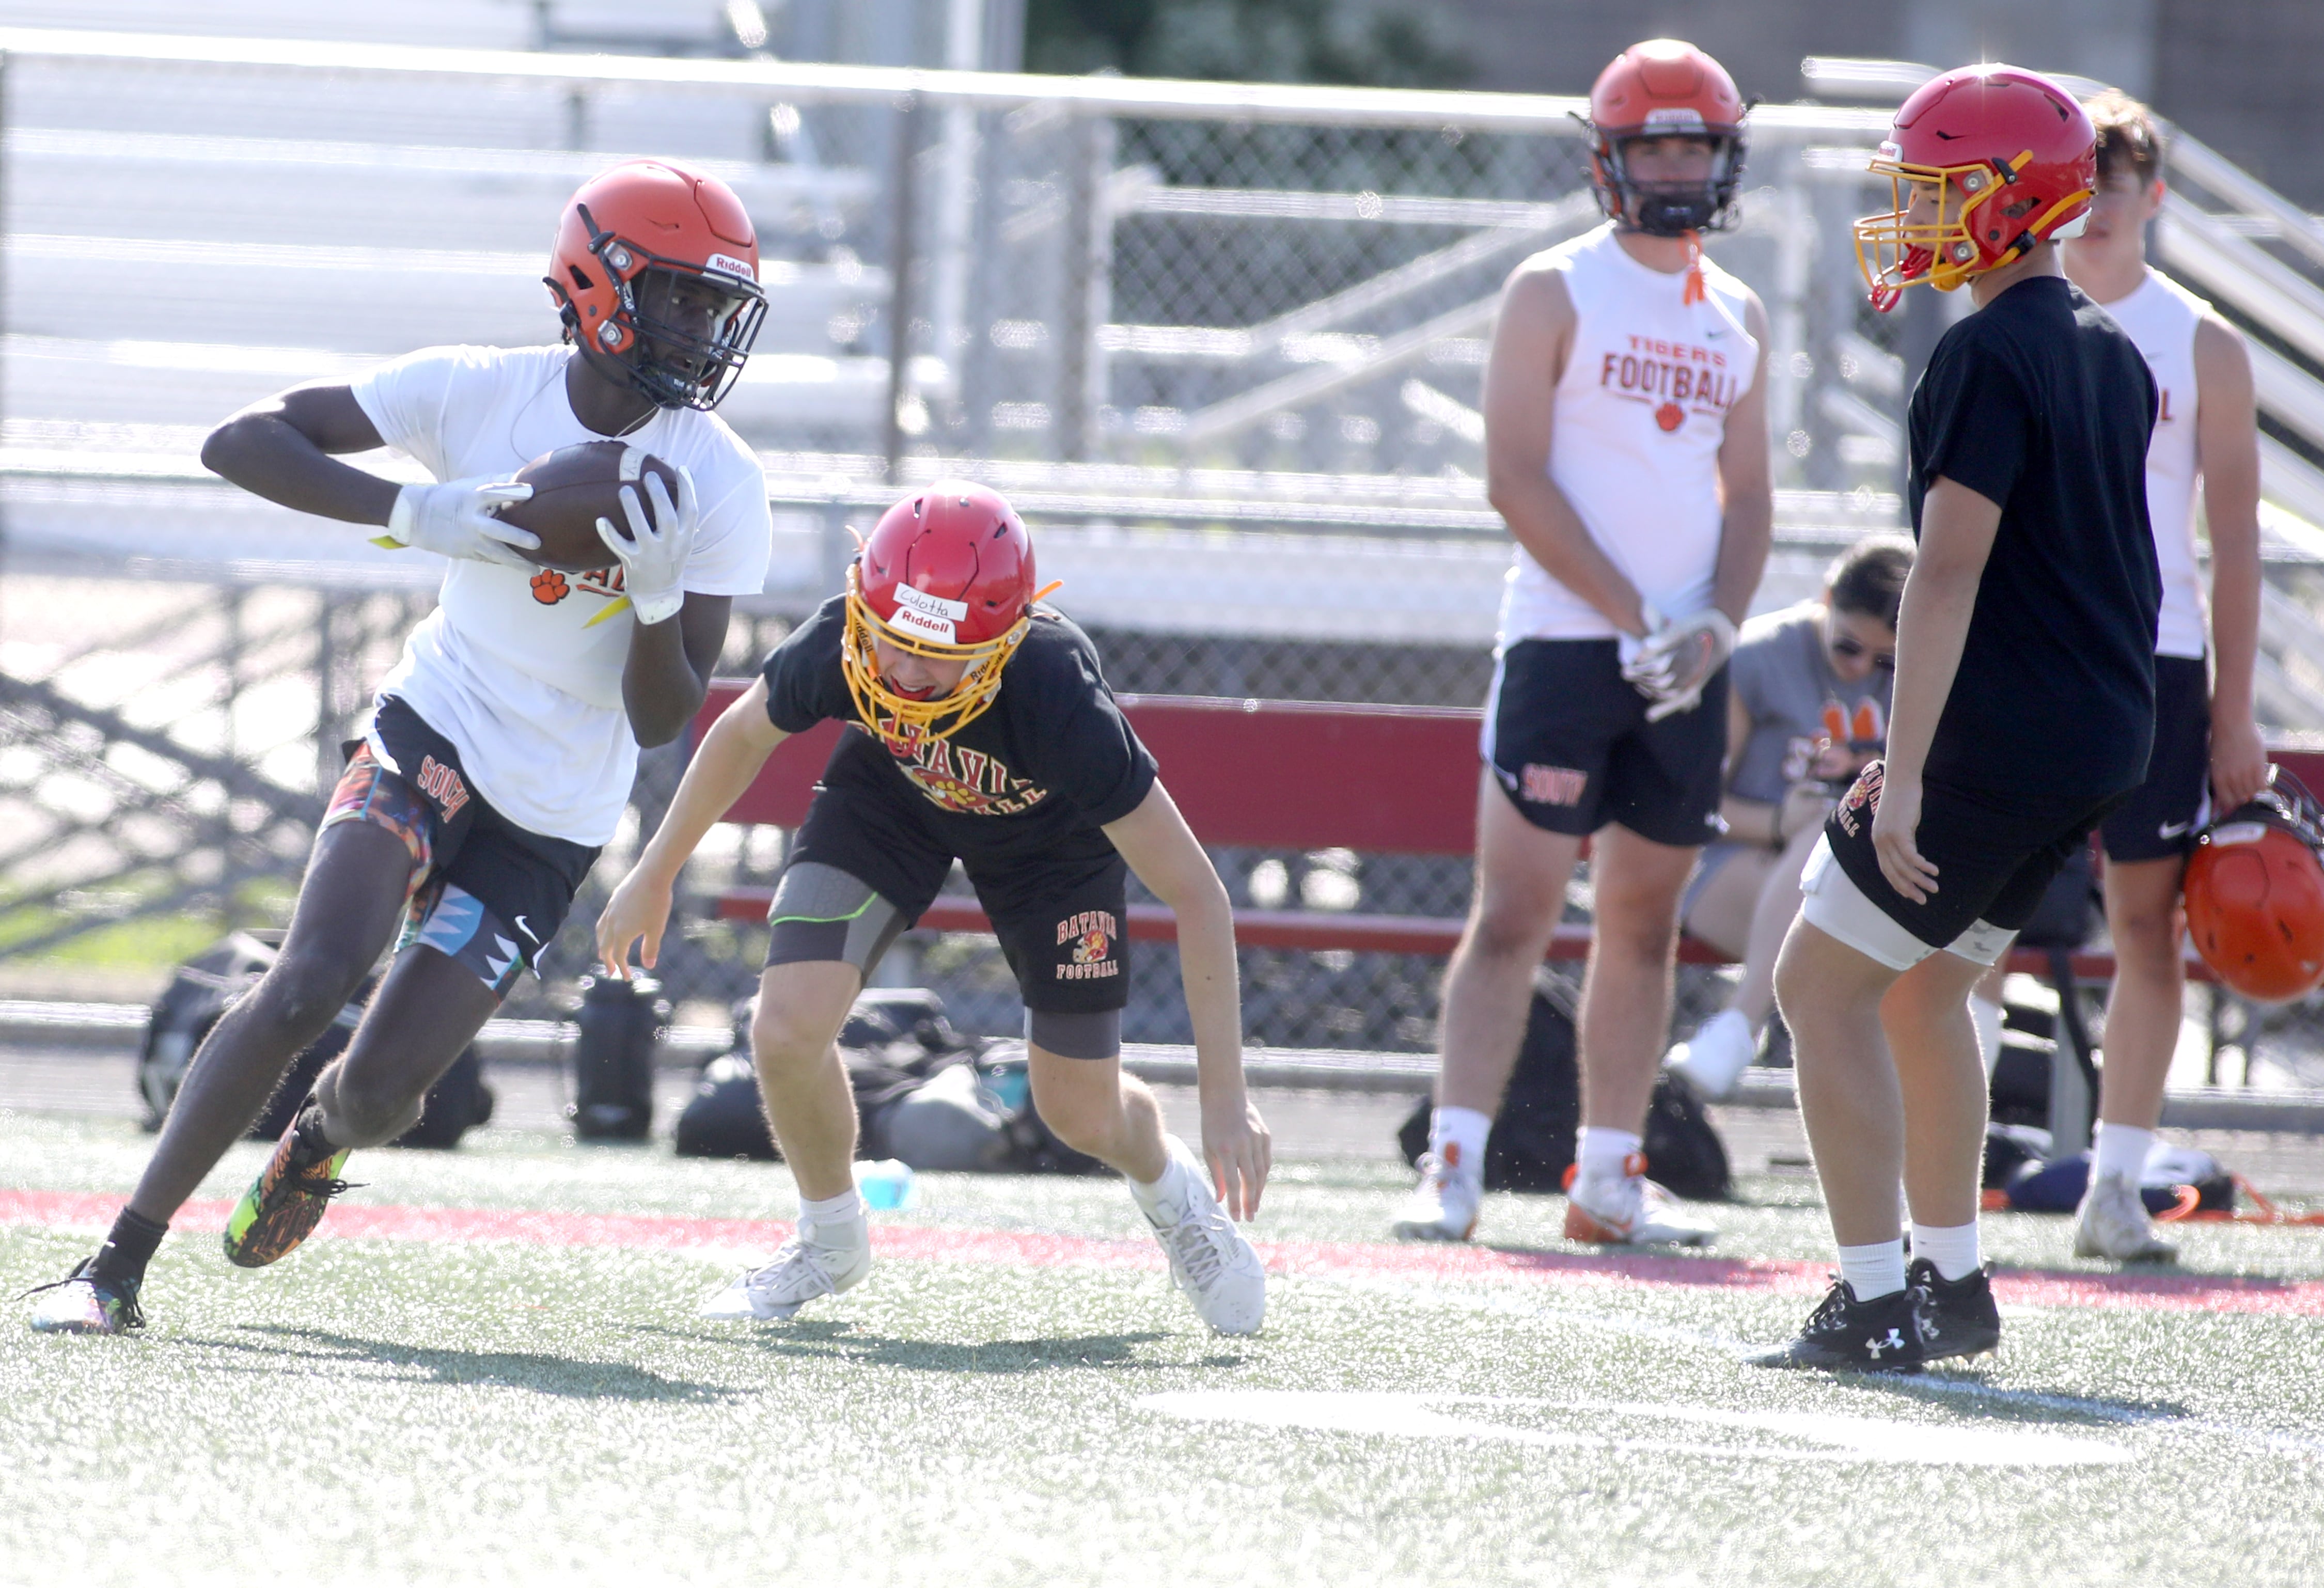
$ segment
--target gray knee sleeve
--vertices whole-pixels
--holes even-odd
[[[1028,1044],[1064,1057],[1090,1060],[1117,1058],[1120,1050],[1121,1011],[1061,1012],[1027,1009],[1026,1039]]]
[[[906,925],[897,908],[862,882],[834,866],[810,862],[792,864],[783,872],[769,913],[770,934],[767,965],[794,963],[841,961],[852,965],[866,977]]]

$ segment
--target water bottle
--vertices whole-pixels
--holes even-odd
[[[867,1208],[889,1212],[918,1205],[916,1177],[909,1165],[893,1159],[857,1162],[853,1167],[859,1193]]]

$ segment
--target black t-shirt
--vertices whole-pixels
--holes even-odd
[[[772,725],[796,734],[829,717],[857,729],[843,734],[824,775],[824,786],[907,799],[954,854],[964,858],[1038,856],[1051,845],[1126,817],[1142,802],[1157,780],[1156,762],[1129,725],[1104,679],[1092,642],[1074,623],[1052,609],[1037,605],[1028,634],[1004,667],[1001,686],[990,708],[945,739],[888,723],[878,728],[862,723],[840,666],[845,597],[834,596],[775,649],[761,669]]]
[[[2061,276],[2024,279],[1946,331],[1912,397],[1910,500],[1916,536],[1927,486],[1941,475],[2002,505],[1998,529],[1982,577],[1955,680],[1929,748],[1926,776],[1968,789],[2070,802],[2107,798],[2143,780],[2153,734],[2153,669],[2161,583],[2146,510],[2144,461],[2158,401],[2153,379],[2136,346],[2103,310]]]

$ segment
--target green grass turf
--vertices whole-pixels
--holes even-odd
[[[692,1313],[727,1269],[719,1253],[514,1243],[321,1239],[257,1275],[229,1269],[198,1223],[167,1243],[151,1275],[143,1337],[61,1340],[0,1324],[0,1583],[508,1582],[904,1583],[2315,1583],[2324,1526],[2324,1320],[2070,1306],[2014,1310],[2000,1358],[1919,1380],[1839,1382],[1748,1370],[1737,1348],[1787,1334],[1809,1299],[1762,1291],[1536,1279],[1446,1284],[1394,1276],[1277,1279],[1264,1336],[1231,1342],[1204,1333],[1158,1271],[927,1260],[885,1262],[862,1288],[785,1325],[711,1325]],[[783,1172],[489,1131],[455,1154],[358,1154],[356,1199],[398,1205],[756,1218],[788,1215]],[[924,1177],[925,1206],[881,1221],[1129,1239],[1140,1226],[1118,1184]],[[150,1142],[124,1124],[0,1115],[0,1189],[117,1192],[130,1184]],[[1291,1165],[1273,1189],[1258,1233],[1269,1241],[1374,1241],[1405,1183],[1386,1165]],[[1828,1236],[1807,1181],[1758,1180],[1722,1216],[1726,1255],[1822,1259]],[[2190,1269],[2305,1279],[2324,1275],[2318,1232],[2215,1227],[2183,1231]],[[91,1244],[86,1233],[0,1226],[0,1280],[20,1287],[57,1274]],[[1989,1250],[2003,1262],[2066,1269],[2062,1219],[1988,1218]],[[1557,1199],[1493,1198],[1484,1233],[1510,1245],[1556,1247]],[[2030,1437],[2083,1441],[2120,1459],[2053,1467],[2000,1465]],[[259,1164],[255,1145],[234,1154],[202,1196],[230,1198]],[[1832,1445],[1853,1437],[1891,1459],[1863,1460]],[[1951,1450],[1957,1465],[1892,1459]]]

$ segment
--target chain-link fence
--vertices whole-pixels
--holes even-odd
[[[1065,608],[1093,629],[1122,691],[1473,706],[1482,696],[1507,538],[1483,498],[1478,381],[1499,283],[1517,261],[1596,223],[1574,102],[1490,96],[1017,78],[790,65],[73,39],[0,31],[0,226],[6,234],[0,434],[0,808],[9,816],[0,965],[158,946],[286,909],[337,749],[434,586],[422,559],[230,491],[199,468],[199,438],[226,412],[300,379],[342,379],[401,350],[452,341],[530,345],[557,334],[540,278],[550,226],[572,188],[622,154],[685,158],[733,184],[759,226],[770,308],[756,354],[722,413],[767,464],[779,533],[765,596],[742,603],[725,665],[742,671],[837,581],[852,540],[899,486],[953,470],[991,480],[1028,510]],[[1879,200],[1862,171],[1885,112],[1762,105],[1738,227],[1708,245],[1766,304],[1780,543],[1761,605],[1806,596],[1833,547],[1900,522],[1901,415],[1914,371],[1958,304],[1923,292],[1885,319],[1865,309],[1847,223]],[[1247,952],[1250,1035],[1267,1043],[1416,1048],[1429,1045],[1437,965],[1387,956]],[[1471,884],[1464,861],[1220,851],[1237,902],[1456,916]],[[585,965],[595,906],[676,784],[681,752],[647,754],[629,825],[515,1013],[553,1007]],[[696,913],[665,970],[696,1019],[753,984],[764,932]],[[1016,1003],[989,942],[919,943],[912,967],[982,1029],[1013,1027]],[[687,878],[692,897],[773,876],[783,836],[723,828]],[[1172,953],[1139,946],[1131,1034],[1184,1036]],[[2324,725],[2312,679],[2292,667],[2267,698],[2282,725]],[[2301,613],[2309,593],[2283,570],[2277,597]],[[2314,558],[2277,536],[2279,563]]]

